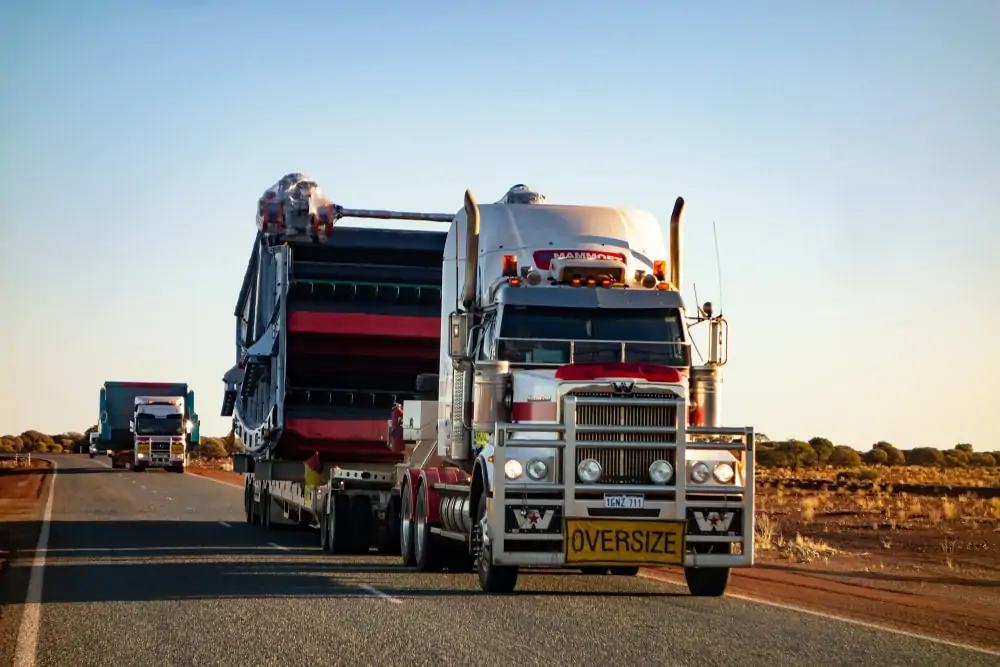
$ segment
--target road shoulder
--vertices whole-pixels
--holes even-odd
[[[31,567],[13,567],[14,562],[31,556],[36,547],[41,527],[44,505],[52,480],[52,463],[46,460],[34,458],[30,467],[15,467],[13,458],[0,459],[0,664],[13,664],[18,632],[31,571]]]

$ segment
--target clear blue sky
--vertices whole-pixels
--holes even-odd
[[[731,347],[725,385],[725,421],[753,425],[774,438],[822,435],[863,449],[883,437],[902,447],[973,442],[980,449],[999,449],[995,401],[1000,321],[1000,76],[1000,3],[991,0],[838,2],[505,2],[500,10],[469,2],[256,2],[175,0],[62,2],[17,0],[0,8],[2,108],[0,314],[0,432],[82,430],[96,421],[99,384],[107,379],[187,380],[196,392],[205,435],[224,434],[221,376],[235,360],[232,311],[254,236],[254,208],[261,191],[290,170],[308,173],[345,206],[457,211],[465,187],[492,201],[515,182],[527,182],[559,203],[596,203],[646,208],[666,221],[677,194],[688,199],[685,297],[718,298],[711,221],[718,223]]]

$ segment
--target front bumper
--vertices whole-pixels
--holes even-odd
[[[686,427],[682,416],[677,426],[623,427],[630,433],[665,433],[659,442],[585,441],[577,438],[577,431],[586,431],[589,438],[596,432],[613,433],[615,426],[583,428],[575,424],[542,424],[498,423],[494,435],[492,492],[487,499],[488,534],[494,564],[565,568],[621,566],[750,567],[754,564],[754,436],[752,428]],[[666,485],[642,484],[584,484],[576,478],[577,449],[584,448],[643,461],[643,450],[674,450],[674,478]],[[693,453],[729,451],[738,459],[739,475],[735,484],[695,484],[688,479],[686,462],[690,449]],[[504,463],[511,458],[525,458],[518,452],[555,450],[556,469],[560,472],[558,483],[513,482],[504,477]],[[565,397],[563,414],[575,415],[577,403],[619,404],[622,398],[581,398]],[[643,496],[642,507],[606,507],[605,495]],[[580,554],[580,539],[589,539],[593,547],[601,539],[608,548],[584,549],[590,553]],[[726,442],[688,441],[707,437],[726,438]],[[637,546],[646,541],[645,547],[633,548],[626,546],[634,534]],[[572,535],[579,547],[570,549],[565,536]],[[667,554],[655,544],[669,544],[673,553]]]

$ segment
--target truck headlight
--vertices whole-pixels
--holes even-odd
[[[733,467],[731,464],[723,462],[716,465],[713,471],[713,475],[716,480],[722,484],[728,484],[735,478],[735,472]]]
[[[710,474],[710,470],[707,464],[703,462],[697,462],[690,468],[690,477],[693,482],[701,484],[708,480]]]
[[[592,483],[597,481],[600,477],[602,473],[602,469],[600,464],[596,459],[588,458],[580,462],[577,467],[577,472],[582,482]]]
[[[543,460],[537,459],[532,459],[527,466],[527,473],[528,477],[535,481],[543,480],[548,474],[548,469],[547,465]]]
[[[508,459],[504,465],[504,473],[507,479],[514,480],[522,476],[523,472],[523,466],[521,462],[515,459]]]
[[[670,463],[664,460],[657,460],[650,465],[649,470],[650,479],[656,484],[666,484],[671,478],[673,474],[673,469]]]

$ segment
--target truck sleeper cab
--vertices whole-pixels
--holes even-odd
[[[636,573],[641,566],[682,566],[692,595],[721,596],[727,587],[730,568],[753,566],[754,429],[720,427],[717,406],[710,397],[722,362],[713,343],[706,366],[692,366],[685,319],[710,322],[710,338],[724,329],[721,316],[712,319],[709,304],[694,318],[687,317],[680,293],[680,220],[684,199],[678,198],[671,220],[671,276],[667,283],[665,250],[656,239],[658,227],[652,217],[592,207],[509,206],[477,206],[467,191],[465,211],[457,216],[452,232],[465,230],[466,245],[453,235],[446,246],[445,276],[457,276],[459,283],[445,286],[442,306],[456,305],[445,318],[437,431],[439,467],[407,470],[401,489],[401,549],[404,561],[428,571],[475,558],[482,590],[503,593],[515,587],[520,567],[578,568],[588,572]],[[529,233],[552,234],[555,228],[564,232],[558,241],[524,240]],[[619,246],[589,247],[595,237]],[[571,250],[545,251],[543,243]],[[464,244],[466,261],[455,253]],[[518,270],[518,254],[528,265]]]

